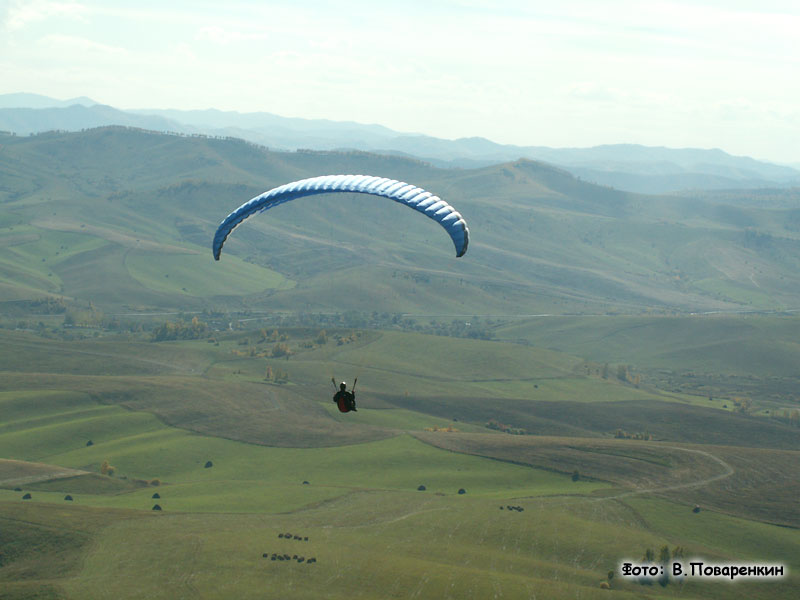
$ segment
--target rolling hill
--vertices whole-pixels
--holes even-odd
[[[188,310],[234,305],[254,310],[356,311],[444,315],[567,313],[658,310],[782,310],[793,308],[800,286],[796,195],[783,193],[779,198],[680,198],[636,195],[590,184],[542,163],[523,161],[471,170],[439,169],[418,160],[357,152],[274,152],[239,140],[175,136],[112,126],[83,132],[2,137],[0,208],[0,288],[4,302],[57,295],[110,310],[139,305]],[[401,207],[367,197],[307,198],[248,221],[232,236],[218,265],[210,259],[209,242],[218,221],[242,202],[270,187],[303,177],[336,172],[370,173],[413,182],[449,200],[467,218],[474,235],[468,256],[456,261],[436,225]]]
[[[0,139],[0,596],[9,598],[176,597],[367,598],[605,597],[794,598],[798,581],[798,536],[797,317],[791,311],[798,292],[797,195],[789,191],[672,197],[646,196],[599,187],[542,163],[520,161],[468,170],[438,168],[413,158],[355,152],[276,152],[235,139],[179,136],[114,127]],[[464,259],[455,259],[448,237],[433,223],[394,203],[356,196],[306,198],[253,218],[232,235],[218,264],[209,247],[214,228],[232,208],[270,187],[309,175],[338,172],[375,173],[420,184],[453,203],[469,221],[474,241]],[[620,562],[665,550],[671,556],[723,564],[779,563],[790,571],[784,579],[735,583],[689,580],[645,581],[621,576]],[[358,413],[340,414],[330,400],[331,377],[358,378]]]

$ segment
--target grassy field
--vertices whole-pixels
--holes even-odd
[[[694,445],[628,440],[532,436],[477,435],[443,436],[424,432],[415,434],[420,439],[442,448],[568,473],[577,470],[584,476],[612,483],[619,488],[641,494],[656,494],[689,507],[696,505],[739,516],[797,528],[800,524],[800,510],[793,500],[800,491],[800,452],[727,446]]]
[[[140,252],[128,254],[125,259],[125,266],[132,277],[149,289],[167,293],[204,297],[224,295],[237,296],[258,293],[272,288],[291,287],[291,283],[278,273],[245,262],[235,257],[227,257],[224,264],[215,263],[209,249],[207,253],[192,255],[168,255]]]
[[[800,317],[785,315],[696,315],[679,317],[639,316],[601,316],[541,318],[514,322],[498,329],[496,333],[501,339],[526,341],[538,347],[546,347],[600,363],[633,365],[634,369],[691,371],[697,374],[708,372],[720,375],[791,377],[795,375],[800,346],[796,342],[800,333]]]
[[[104,461],[115,468],[115,477],[147,482],[158,478],[163,507],[183,511],[224,512],[281,512],[361,489],[411,491],[424,484],[432,493],[454,494],[463,487],[473,495],[493,496],[553,494],[561,492],[588,493],[599,487],[595,482],[575,484],[566,476],[440,450],[404,435],[370,443],[322,449],[281,448],[261,446],[199,435],[165,426],[149,413],[127,411],[120,407],[98,405],[85,395],[48,393],[42,395],[5,393],[4,407],[10,404],[19,417],[0,431],[0,456],[97,472]],[[124,508],[150,508],[151,487],[110,496],[106,493],[75,496],[75,503]],[[63,492],[76,489],[76,483],[60,479],[45,490],[36,492],[36,501],[63,502]],[[23,406],[37,417],[25,419],[19,414]],[[6,487],[16,486],[23,475],[16,474]],[[21,496],[6,490],[5,498]],[[58,490],[59,483],[69,486]],[[214,467],[204,467],[211,460]],[[402,423],[410,426],[408,417]]]
[[[218,346],[204,341],[154,343],[130,342],[112,337],[64,343],[15,332],[0,332],[17,350],[8,354],[8,365],[17,371],[6,375],[0,390],[53,389],[88,392],[105,403],[153,413],[164,422],[193,431],[261,444],[285,446],[326,446],[375,440],[407,428],[401,420],[393,424],[380,418],[367,424],[332,417],[330,377],[360,376],[358,401],[361,408],[407,410],[428,416],[426,422],[417,418],[415,428],[438,426],[454,421],[480,427],[493,420],[531,433],[597,437],[614,435],[618,428],[632,434],[649,434],[660,440],[796,449],[799,442],[796,428],[777,419],[746,417],[723,407],[724,401],[642,387],[587,373],[583,362],[570,355],[505,343],[414,334],[368,332],[351,342],[304,348],[314,330],[305,334],[291,331],[287,343],[294,353],[289,357],[270,357],[272,342],[259,342],[260,333],[223,335]],[[267,368],[286,370],[290,381],[285,386],[264,382]],[[496,354],[498,362],[480,366],[480,356]]]
[[[605,597],[608,570],[617,573],[609,585],[619,597],[791,598],[797,583],[795,574],[778,582],[702,583],[643,586],[615,571],[624,558],[638,559],[649,548],[680,545],[706,561],[771,560],[795,569],[799,546],[798,531],[751,520],[793,519],[791,491],[767,506],[738,490],[786,487],[795,478],[796,452],[695,447],[630,440],[558,438],[488,434],[476,423],[456,423],[405,408],[370,407],[370,393],[353,420],[334,411],[326,390],[322,400],[302,399],[300,382],[288,387],[203,378],[223,356],[218,376],[237,369],[228,347],[194,342],[126,346],[122,341],[88,340],[75,345],[87,353],[86,375],[27,373],[5,374],[0,403],[6,420],[0,430],[0,456],[14,460],[0,461],[0,526],[3,557],[0,579],[6,598],[83,598],[87,597],[170,598],[183,596],[265,598],[366,598]],[[317,411],[348,444],[324,448],[280,447],[217,437],[239,426],[241,438],[276,431],[257,416],[265,408],[263,390],[275,390],[268,416],[290,424],[286,442],[298,444],[301,421],[307,424],[305,435],[314,436],[313,416]],[[97,374],[104,368],[126,371],[147,348],[155,370],[144,376]],[[692,493],[704,498],[700,514],[691,513]],[[758,480],[759,459],[775,467]],[[98,473],[103,460],[115,468],[113,477]],[[736,511],[724,505],[724,498],[740,498]],[[365,351],[375,340],[348,349],[348,353]],[[36,343],[29,334],[4,339]],[[424,431],[453,425],[462,432]],[[372,440],[364,431],[379,431],[383,439]],[[577,377],[566,368],[565,386]],[[747,531],[748,545],[741,546],[740,531]],[[288,532],[309,541],[277,537]],[[391,357],[398,363],[412,347]],[[55,343],[53,357],[68,348]],[[414,375],[411,361],[402,366]]]
[[[800,318],[792,314],[745,314],[737,316],[714,314],[699,314],[691,316],[600,316],[544,318],[508,323],[496,330],[498,337],[577,355],[593,363],[595,369],[606,367],[613,378],[620,364],[640,377],[642,390],[676,393],[675,398],[695,405],[733,410],[736,398],[748,398],[752,403],[752,413],[768,416],[789,414],[797,408],[798,379],[796,366],[800,360],[800,346],[797,341],[800,330]]]
[[[285,329],[290,357],[272,357],[263,332],[216,332],[215,339],[162,342],[112,335],[73,341],[42,338],[30,332],[0,330],[0,413],[0,598],[289,598],[605,598],[793,598],[797,588],[800,550],[797,430],[770,419],[733,414],[705,398],[600,377],[596,363],[559,349],[397,332],[332,330],[327,345],[309,344],[317,330]],[[641,583],[621,577],[619,563],[666,545],[709,562],[778,562],[791,573],[779,581]],[[349,379],[358,374],[358,412],[342,415],[330,401],[333,375]],[[505,435],[484,427],[491,418],[541,435]],[[658,432],[660,441],[612,438],[620,424],[629,432]],[[289,383],[279,385],[263,381],[267,365],[288,371]],[[100,473],[104,461],[115,470],[113,476]]]
[[[48,585],[69,597],[171,598],[184,596],[262,598],[316,598],[322,592],[328,598],[484,598],[495,594],[499,597],[600,598],[610,593],[599,588],[623,558],[638,559],[647,549],[682,544],[691,557],[700,556],[708,563],[733,560],[776,561],[796,571],[797,535],[792,531],[709,513],[694,514],[668,502],[652,500],[576,502],[576,498],[516,499],[511,502],[525,511],[498,510],[506,502],[470,496],[440,496],[417,492],[358,491],[302,510],[275,514],[203,514],[92,509],[91,514],[103,525],[87,524],[85,508],[3,503],[4,515],[25,521],[29,538],[39,529],[80,525],[91,545],[68,534],[52,535],[42,553],[63,558],[64,568],[51,570]],[[614,595],[635,598],[792,598],[797,575],[774,582],[707,583],[692,581],[665,587],[639,585],[635,580],[625,581],[618,573],[610,582]],[[747,530],[749,542],[743,547],[737,532]],[[302,557],[274,562],[272,554]],[[280,538],[287,532],[304,540]]]

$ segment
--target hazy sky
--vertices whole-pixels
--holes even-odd
[[[571,147],[627,142],[676,147],[719,147],[731,153],[800,164],[800,3],[795,0],[540,1],[466,0],[339,1],[149,0],[0,0],[0,93],[31,92],[64,99],[83,95],[120,108],[214,108],[244,112],[264,111],[286,116],[378,123],[397,130],[449,138],[481,136],[503,143]]]

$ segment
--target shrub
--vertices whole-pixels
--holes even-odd
[[[289,347],[286,343],[276,343],[273,347],[271,351],[271,357],[277,357],[288,356],[292,354],[292,353]]]

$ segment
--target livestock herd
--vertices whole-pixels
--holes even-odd
[[[307,559],[304,556],[296,554],[291,555],[284,553],[263,553],[262,558],[269,558],[273,561],[295,561],[298,563],[314,564],[318,561],[314,556]],[[308,536],[302,536],[290,533],[279,533],[278,536],[279,539],[295,541],[308,542],[309,540]]]

